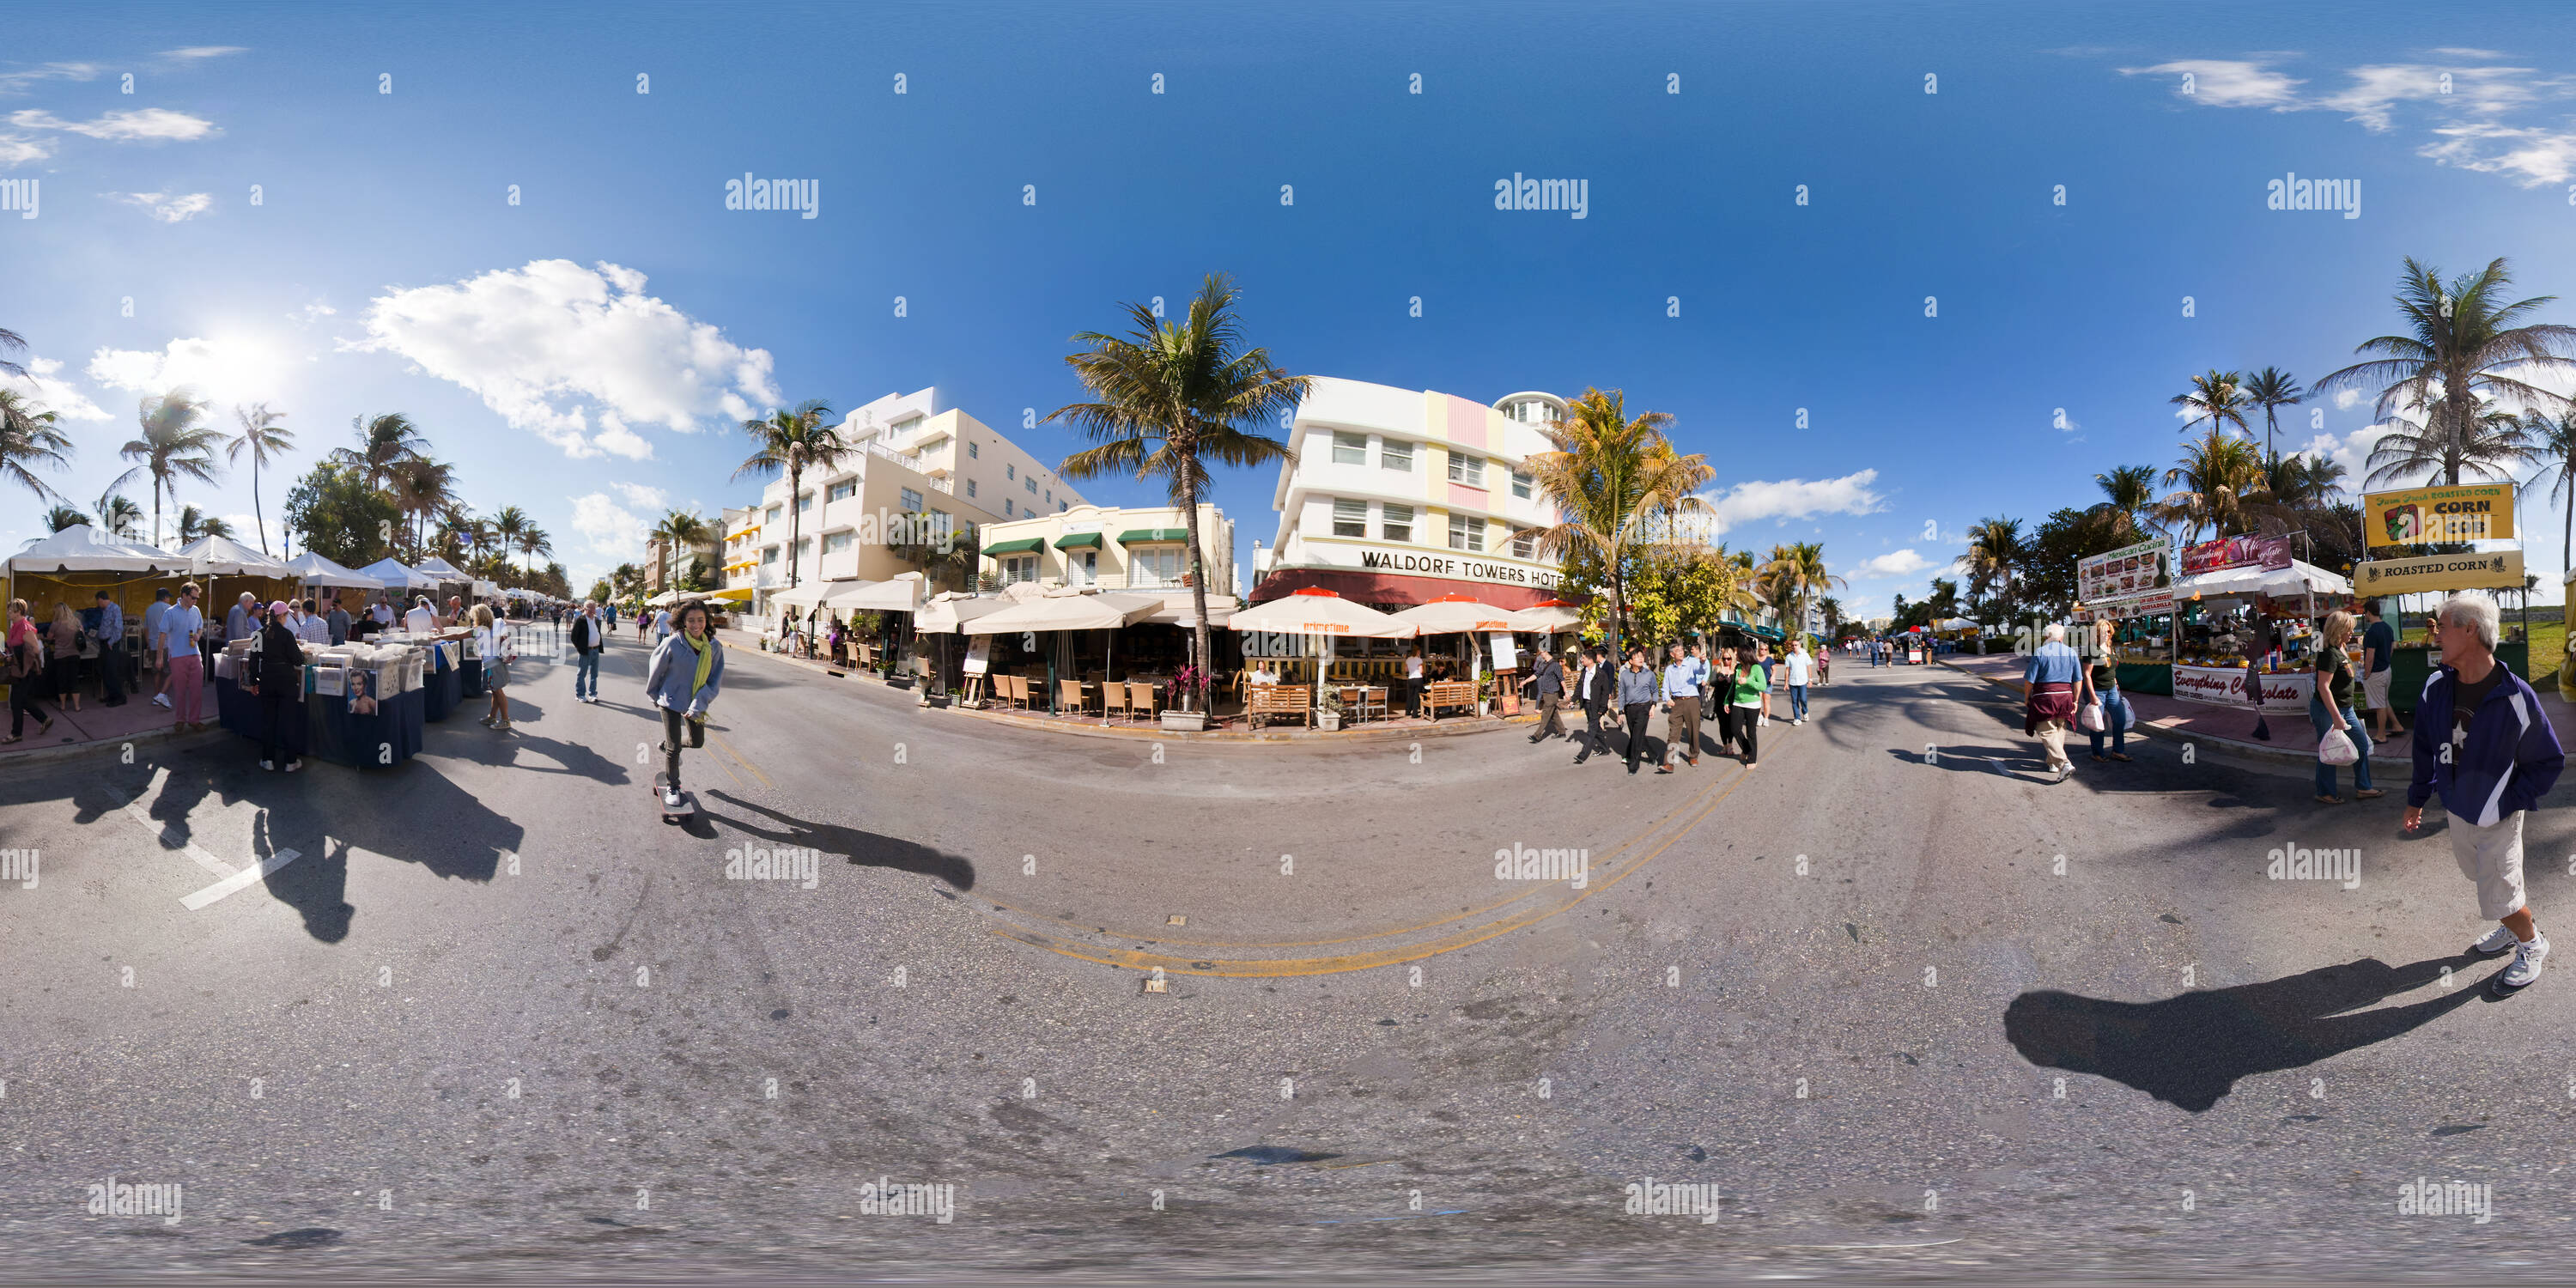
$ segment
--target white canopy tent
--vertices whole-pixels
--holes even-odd
[[[146,576],[193,575],[193,560],[148,545],[111,536],[88,525],[75,525],[29,543],[7,561],[11,574],[46,575],[86,572],[111,572]]]
[[[2269,595],[2277,598],[2305,594],[2350,595],[2354,589],[2349,579],[2294,558],[2287,569],[2267,569],[2249,566],[2207,572],[2178,579],[2173,588],[2177,601],[2200,597]]]
[[[414,571],[444,581],[467,581],[472,580],[464,571],[453,566],[439,556],[433,555],[412,565]]]
[[[207,535],[181,548],[177,553],[193,561],[192,572],[199,575],[268,577],[292,580],[300,577],[300,572],[292,565],[245,546],[229,537]]]
[[[437,586],[436,578],[422,574],[389,556],[358,570],[361,574],[374,578],[380,586],[391,591],[434,591]]]
[[[285,562],[308,587],[376,590],[384,588],[384,583],[377,578],[347,568],[310,550]]]

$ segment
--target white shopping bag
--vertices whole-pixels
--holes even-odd
[[[2357,750],[2348,735],[2342,729],[2334,729],[2327,732],[2320,742],[2318,755],[2321,762],[2333,766],[2351,765],[2358,759]]]
[[[2111,730],[2106,722],[2103,705],[2097,700],[2085,704],[2079,711],[2076,723],[2079,731],[2087,733],[2105,733]]]

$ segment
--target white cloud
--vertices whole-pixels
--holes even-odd
[[[108,191],[100,196],[143,208],[157,221],[174,224],[185,221],[212,208],[211,194],[120,193]]]
[[[2347,387],[2339,390],[2332,396],[2333,406],[2338,410],[2347,410],[2360,403],[2368,396],[2356,388]]]
[[[231,46],[192,46],[160,52],[158,57],[181,62],[190,62],[247,52],[247,47]]]
[[[2192,59],[2172,61],[2147,67],[2119,69],[2123,75],[2158,75],[2176,78],[2175,95],[2206,106],[2225,107],[2268,107],[2276,111],[2296,110],[2300,106],[2297,89],[2307,82],[2270,70],[2263,61]]]
[[[2492,124],[2469,124],[2433,130],[2444,141],[2423,146],[2418,153],[2439,163],[2478,172],[2510,175],[2524,187],[2553,185],[2576,178],[2576,130],[2553,130],[2535,127],[2510,127]]]
[[[605,492],[595,492],[574,498],[573,528],[586,539],[592,552],[608,559],[621,561],[641,558],[650,523],[621,507]]]
[[[28,374],[23,377],[0,377],[0,383],[16,388],[28,394],[46,410],[52,410],[60,420],[108,421],[114,417],[100,408],[73,384],[54,376],[64,365],[59,359],[31,358],[24,364]]]
[[[1802,519],[1821,514],[1865,515],[1883,509],[1881,496],[1870,489],[1877,472],[1872,468],[1838,478],[1819,480],[1750,481],[1734,485],[1721,492],[1702,494],[1714,515],[1712,536],[1761,519]]]
[[[89,378],[102,386],[157,395],[184,384],[209,397],[220,408],[236,403],[287,396],[297,363],[257,337],[244,335],[221,339],[191,338],[173,339],[160,351],[98,348],[85,368]]]
[[[2292,455],[2330,460],[2344,467],[2343,485],[2347,493],[2357,494],[2363,490],[2368,472],[2366,461],[2380,439],[2396,427],[2382,423],[2364,426],[2342,436],[2331,433],[2316,434],[2293,451]]]
[[[1856,579],[1872,579],[1904,577],[1934,566],[1931,562],[1912,548],[1902,548],[1859,563],[1846,571],[1845,576]]]
[[[233,530],[235,539],[250,544],[257,544],[259,519],[249,512],[227,514],[221,517]]]
[[[366,313],[367,339],[342,346],[350,351],[396,353],[420,369],[473,392],[514,426],[532,431],[577,459],[612,454],[649,459],[653,447],[632,427],[645,425],[692,433],[706,416],[740,421],[783,399],[771,379],[772,357],[766,350],[737,347],[713,325],[695,320],[645,291],[645,274],[606,262],[590,268],[559,259],[534,261],[519,270],[496,270],[453,285],[394,289],[372,301]]]
[[[608,485],[628,504],[647,511],[663,510],[666,505],[667,494],[663,489],[635,483],[618,482]]]
[[[0,168],[9,168],[47,159],[53,154],[54,149],[48,141],[28,136],[0,132]]]
[[[33,83],[48,80],[66,80],[80,82],[92,81],[106,69],[101,64],[81,62],[51,62],[28,70],[0,73],[0,94],[24,94]]]
[[[64,131],[103,141],[122,142],[195,141],[221,133],[210,120],[163,108],[144,109],[106,112],[92,122],[67,121],[41,109],[22,109],[10,114],[9,123],[17,128]]]
[[[309,323],[323,317],[336,316],[338,309],[317,300],[309,303],[297,312],[285,315],[291,320],[305,323]]]

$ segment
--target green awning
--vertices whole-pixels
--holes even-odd
[[[1186,543],[1188,539],[1187,528],[1151,528],[1130,530],[1119,535],[1118,541],[1123,546],[1145,543]]]
[[[1029,538],[1017,540],[1000,542],[985,548],[982,553],[987,556],[993,556],[1033,552],[1042,549],[1045,543],[1043,538]]]
[[[1057,550],[1066,550],[1087,548],[1094,549],[1102,548],[1102,534],[1095,532],[1072,534],[1059,538],[1054,544]]]

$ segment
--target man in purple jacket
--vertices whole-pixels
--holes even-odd
[[[2554,785],[2566,762],[2561,746],[2530,685],[2494,659],[2500,614],[2494,600],[2483,592],[2465,591],[2450,596],[2436,616],[2433,628],[2444,662],[2428,680],[2417,708],[2412,738],[2413,770],[2403,822],[2409,832],[2420,826],[2424,802],[2437,791],[2445,800],[2452,851],[2459,869],[2477,885],[2481,916],[2501,924],[2469,947],[2473,954],[2490,957],[2513,951],[2515,960],[2494,980],[2499,995],[2511,994],[2536,981],[2550,947],[2528,908],[2523,873],[2522,816]]]

